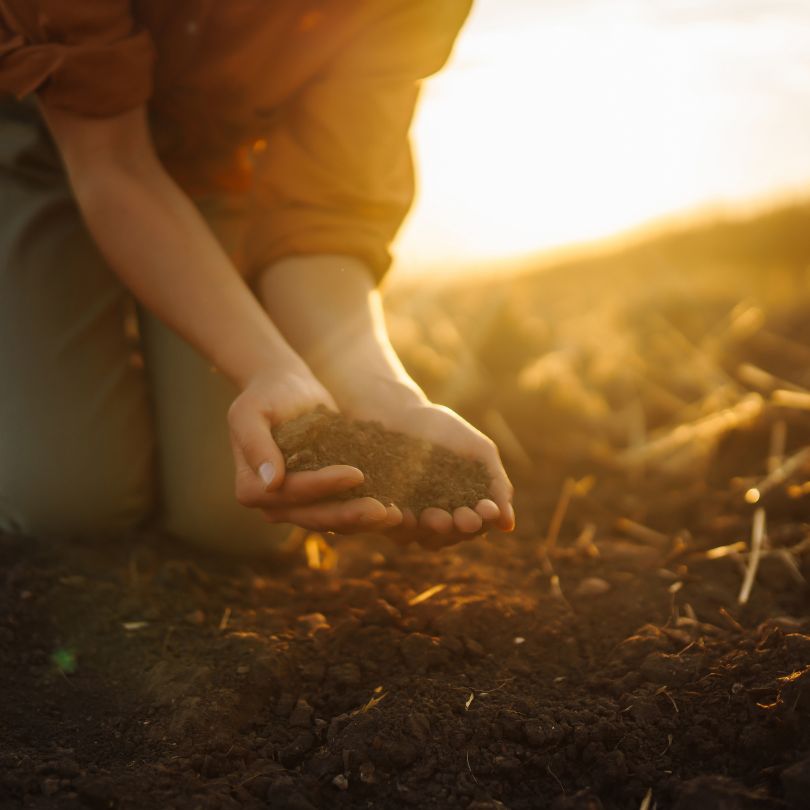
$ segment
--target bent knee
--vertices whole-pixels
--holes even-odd
[[[162,519],[163,528],[182,541],[199,547],[231,554],[257,556],[273,556],[279,553],[293,528],[287,524],[269,524],[257,510],[247,508],[238,504],[235,499],[212,503],[201,499],[197,505],[168,503]]]
[[[154,508],[154,499],[149,482],[132,483],[98,475],[97,480],[78,479],[44,485],[42,481],[16,479],[11,482],[0,481],[0,529],[10,533],[43,538],[64,538],[75,537],[94,538],[120,535],[135,528],[150,516]]]

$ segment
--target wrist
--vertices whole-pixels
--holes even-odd
[[[313,376],[307,365],[278,335],[272,335],[249,341],[235,341],[224,347],[219,356],[214,358],[214,365],[234,381],[240,389],[244,389],[257,379],[277,378],[291,376]]]
[[[423,406],[429,402],[428,398],[415,382],[408,377],[395,374],[387,370],[371,370],[367,368],[342,377],[339,381],[324,382],[341,410],[348,416],[358,419],[370,419],[382,421],[409,408]]]

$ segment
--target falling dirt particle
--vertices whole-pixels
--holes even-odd
[[[349,785],[348,780],[346,776],[342,774],[338,774],[332,779],[332,784],[340,790],[344,791],[348,789]]]
[[[202,625],[205,621],[205,614],[202,610],[199,609],[192,611],[186,615],[186,621],[191,624],[198,625]]]

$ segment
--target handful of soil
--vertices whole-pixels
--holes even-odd
[[[345,498],[371,496],[386,504],[394,503],[401,507],[410,507],[417,515],[426,507],[437,507],[450,511],[461,506],[474,507],[479,500],[489,497],[489,474],[481,462],[464,458],[447,449],[402,433],[388,430],[376,421],[354,421],[321,407],[314,411],[279,425],[273,429],[274,439],[283,453],[288,470],[293,472],[319,469],[330,465],[345,464],[359,468],[365,475],[364,483],[339,496]]]

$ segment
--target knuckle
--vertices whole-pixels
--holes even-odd
[[[229,419],[236,417],[240,414],[244,405],[244,395],[240,393],[231,403],[228,409],[227,413]]]
[[[258,448],[255,439],[251,437],[241,437],[239,444],[247,459],[251,459],[252,456]]]
[[[227,420],[232,429],[241,422],[245,409],[245,403],[241,396],[240,396],[231,403],[227,412]]]
[[[238,486],[235,492],[235,499],[241,506],[250,507],[255,505],[255,499],[250,494],[250,493]]]

